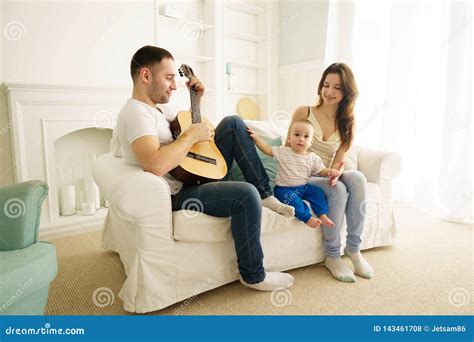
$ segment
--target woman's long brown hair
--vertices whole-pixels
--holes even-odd
[[[318,91],[319,99],[316,107],[318,108],[322,106],[323,100],[321,93],[322,88],[327,75],[330,74],[339,74],[342,82],[342,86],[343,98],[338,107],[336,115],[336,122],[338,131],[341,138],[341,145],[348,149],[350,148],[354,137],[354,110],[355,102],[359,94],[357,86],[352,70],[345,63],[333,63],[324,71],[318,86]]]

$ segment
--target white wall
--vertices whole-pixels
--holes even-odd
[[[131,53],[144,44],[159,44],[159,37],[155,37],[156,30],[154,1],[97,1],[89,2],[67,1],[4,1],[0,5],[0,26],[3,32],[8,24],[14,23],[14,39],[5,34],[0,35],[0,82],[12,82],[75,85],[130,87],[129,64]],[[292,103],[282,106],[281,102],[276,106],[277,110],[284,108],[292,109],[294,101],[303,102],[314,92],[307,85],[319,76],[326,50],[326,37],[328,22],[329,0],[312,0],[302,1],[280,0],[279,9],[279,24],[275,31],[280,52],[277,64],[284,67],[285,75],[293,77],[292,66],[299,70],[291,84],[285,77],[279,76],[278,84],[295,85],[290,87],[295,93]],[[0,186],[13,183],[10,134],[4,94],[0,91]],[[297,80],[301,75],[307,75],[304,83]],[[310,71],[300,69],[302,65],[309,65]],[[276,98],[281,99],[282,87]],[[300,99],[302,93],[305,98]]]
[[[13,175],[11,155],[11,150],[8,119],[7,107],[6,102],[6,97],[3,91],[0,90],[0,186],[7,185],[13,183]],[[4,45],[3,41],[4,37],[3,30],[3,6],[0,0],[0,26],[1,30],[0,43],[0,86],[4,80],[3,73]]]
[[[329,4],[329,0],[307,0],[303,1],[285,0],[280,0],[280,65],[289,65],[302,62],[317,60],[324,58],[326,41],[327,22],[328,16]]]
[[[0,58],[0,82],[11,82],[70,85],[126,87],[131,88],[131,80],[129,74],[129,64],[132,53],[143,45],[155,43],[155,10],[153,1],[96,1],[92,2],[66,1],[6,1],[0,2],[1,51]],[[0,186],[13,183],[9,122],[4,102],[4,95],[1,91],[0,102]]]
[[[129,67],[131,52],[144,45],[154,43],[154,1],[120,2],[69,2],[65,1],[43,2],[16,2],[5,1],[3,5],[3,21],[5,25],[17,20],[19,29],[23,31],[23,38],[16,40],[10,40],[4,35],[3,39],[4,57],[3,61],[4,67],[3,78],[4,82],[19,82],[49,84],[95,85],[118,86],[130,86]]]
[[[302,1],[280,0],[280,49],[279,88],[279,110],[275,115],[274,121],[282,122],[290,120],[290,116],[298,106],[312,104],[316,101],[317,84],[325,66],[324,61],[326,53],[328,22],[328,14],[330,6],[329,0],[312,0]]]
[[[331,1],[329,7],[327,18],[326,47],[325,56],[325,64],[329,65],[335,62],[343,62],[349,65],[352,65],[352,56],[353,50],[352,43],[354,31],[355,1]]]

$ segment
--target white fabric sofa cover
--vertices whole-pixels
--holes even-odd
[[[93,169],[94,178],[109,203],[109,210],[103,228],[102,247],[119,253],[127,278],[118,294],[124,304],[124,309],[130,312],[144,313],[158,310],[198,294],[237,280],[238,276],[235,251],[230,231],[230,219],[212,217],[205,214],[185,210],[172,212],[169,186],[164,179],[135,167],[123,164],[120,158],[110,153],[98,157]],[[375,151],[355,146],[346,158],[346,168],[358,168],[368,179],[368,202],[367,215],[362,238],[363,242],[362,249],[393,244],[396,232],[391,203],[391,190],[392,180],[399,175],[401,160],[397,153]],[[263,207],[261,240],[264,252],[264,265],[267,271],[288,270],[321,262],[325,259],[321,229],[312,230],[294,218],[286,218]],[[275,130],[269,122],[246,121],[248,125],[263,138],[269,139],[284,135],[283,131]],[[344,244],[346,232],[344,228],[341,234]]]

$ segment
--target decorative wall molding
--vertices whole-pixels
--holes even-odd
[[[11,91],[24,91],[47,92],[58,92],[56,91],[65,92],[93,92],[114,93],[118,93],[131,92],[131,88],[119,87],[111,87],[89,86],[60,85],[37,84],[19,83],[7,83],[2,83],[2,89],[7,95]]]
[[[319,60],[306,61],[299,63],[284,65],[280,66],[279,73],[282,74],[297,72],[305,72],[309,70],[318,69],[322,68],[324,64],[324,59],[317,59]]]
[[[291,115],[298,106],[313,104],[316,102],[317,92],[317,86],[323,71],[325,67],[323,58],[316,60],[281,66],[279,70],[279,104],[281,109]]]
[[[60,235],[99,228],[105,217],[107,209],[103,209],[93,216],[59,216],[57,163],[55,152],[55,142],[73,132],[89,128],[95,128],[102,130],[114,128],[118,112],[130,96],[130,90],[123,88],[91,87],[8,83],[3,86],[3,90],[7,96],[8,104],[8,113],[11,124],[11,138],[14,164],[14,182],[20,182],[36,179],[43,180],[48,183],[50,191],[43,205],[43,212],[40,225],[40,235],[45,236],[56,237]],[[105,149],[109,147],[100,145]],[[79,153],[78,160],[82,157]]]

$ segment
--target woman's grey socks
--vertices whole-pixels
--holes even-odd
[[[352,271],[340,257],[333,258],[329,257],[326,257],[325,265],[326,267],[336,279],[345,282],[355,282],[356,280],[354,273],[359,276],[368,279],[372,278],[374,273],[373,269],[369,263],[365,260],[360,252],[354,253],[349,252],[345,247],[344,252],[352,262],[354,266],[355,272]]]

